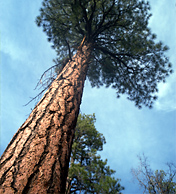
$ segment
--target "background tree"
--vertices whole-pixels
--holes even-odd
[[[117,97],[121,94],[126,93],[129,99],[133,101],[139,108],[143,104],[150,107],[156,98],[157,86],[157,82],[164,81],[171,72],[171,65],[164,53],[168,48],[161,43],[155,43],[156,34],[155,36],[148,27],[148,22],[151,15],[149,11],[150,7],[148,2],[137,0],[49,0],[43,0],[42,7],[36,21],[39,26],[42,26],[58,55],[58,61],[65,65],[52,83],[49,88],[23,125],[19,129],[7,147],[1,158],[0,181],[0,192],[7,193],[64,193],[66,182],[72,145],[77,118],[81,101],[84,84],[87,75],[92,85],[98,87],[102,85],[111,86],[116,89]],[[64,62],[69,56],[69,62],[65,64]]]
[[[141,187],[142,188],[144,189],[144,193],[157,194],[175,194],[176,192],[176,166],[172,163],[167,163],[168,170],[167,171],[161,170],[156,170],[155,172],[151,169],[149,164],[148,163],[147,159],[144,154],[141,158],[141,156],[138,156],[140,164],[139,165],[137,169],[134,169],[134,167],[131,171],[134,177],[134,179],[136,179]]]
[[[73,145],[72,146],[72,151],[69,171],[67,180],[66,189],[66,194],[83,192],[88,193],[117,194],[122,192],[119,192],[125,188],[120,185],[120,180],[111,176],[116,172],[113,170],[112,171],[108,165],[107,167],[107,160],[103,161],[96,151],[101,151],[103,148],[103,144],[105,143],[105,139],[103,135],[97,131],[94,124],[96,120],[94,114],[90,115],[80,114],[78,118]]]

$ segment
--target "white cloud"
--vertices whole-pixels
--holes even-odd
[[[167,79],[169,80],[165,83],[160,83],[158,89],[159,87],[158,99],[155,103],[155,105],[156,109],[166,111],[171,111],[176,110],[176,80],[175,82],[176,78],[176,74],[172,74],[170,78]]]
[[[176,11],[175,2],[174,0],[170,0],[169,3],[165,0],[158,0],[154,1],[150,1],[152,9],[152,11],[151,9],[153,15],[150,20],[150,28],[151,26],[153,32],[157,34],[157,41],[161,41],[168,46],[169,46],[170,50],[168,51],[167,56],[169,57],[170,61],[173,65],[173,68],[174,72],[176,72],[176,67],[175,68],[176,60],[175,49],[176,41],[175,37],[176,31],[176,26],[174,18],[176,17]],[[167,111],[171,111],[176,110],[176,73],[173,74],[173,75],[166,79],[166,83],[160,83],[158,87],[159,88],[158,99],[155,103],[154,107],[158,110]]]
[[[11,40],[5,36],[4,36],[2,41],[1,42],[1,51],[5,53],[6,54],[10,55],[10,56],[13,60],[17,60],[21,61],[24,57],[25,60],[27,57],[27,50],[25,49],[20,48],[17,43],[16,45],[13,41],[14,40]]]

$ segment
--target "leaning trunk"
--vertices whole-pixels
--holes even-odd
[[[0,160],[0,193],[12,194],[13,193],[23,194],[30,193],[34,194],[41,193],[43,194],[48,193],[65,193],[66,177],[67,179],[72,143],[73,139],[82,96],[83,89],[90,55],[90,50],[88,46],[84,46],[81,51],[77,52],[72,61],[69,61],[40,101],[36,106],[26,121],[18,130],[7,147]]]

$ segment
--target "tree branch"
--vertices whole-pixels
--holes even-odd
[[[41,83],[43,78],[46,74],[47,72],[58,66],[59,66],[59,64],[55,64],[57,65],[54,65],[49,68],[45,71],[44,72],[40,78],[35,88],[36,89]]]
[[[132,70],[134,73],[135,70],[131,67],[127,66],[127,65],[123,60],[116,56],[120,54],[113,53],[106,48],[97,46],[95,44],[95,48],[99,49],[100,50],[105,54],[107,54],[114,58],[115,59],[121,64],[121,63],[128,69]]]
[[[67,45],[69,53],[69,58],[72,62],[72,55],[69,43],[66,39],[65,37],[65,41]]]

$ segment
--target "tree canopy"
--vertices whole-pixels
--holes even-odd
[[[75,134],[75,138],[72,147],[70,166],[67,180],[66,189],[66,194],[83,192],[84,193],[90,193],[115,194],[119,194],[125,188],[120,185],[120,180],[111,176],[116,172],[111,169],[107,164],[107,158],[104,162],[101,158],[97,153],[97,151],[101,151],[105,142],[105,137],[95,129],[95,115],[90,115],[80,114],[78,118]]]
[[[167,163],[167,167],[168,167],[167,171],[161,170],[157,170],[154,172],[151,168],[145,155],[141,156],[138,156],[139,160],[139,164],[140,163],[137,169],[132,168],[132,173],[134,177],[134,179],[138,181],[139,185],[144,189],[144,193],[157,194],[175,194],[176,192],[176,166],[172,163]]]
[[[150,28],[148,27],[148,23],[151,16],[149,2],[142,0],[43,0],[42,8],[40,10],[40,14],[35,21],[40,27],[41,25],[48,36],[48,40],[52,42],[55,49],[58,55],[57,63],[59,63],[69,56],[70,60],[78,48],[83,38],[85,37],[85,42],[90,44],[92,48],[92,58],[87,74],[92,86],[99,86],[104,85],[107,87],[111,86],[111,87],[116,89],[117,97],[120,97],[120,94],[126,93],[129,100],[135,101],[135,104],[140,108],[142,104],[152,108],[153,101],[157,98],[156,93],[158,91],[157,87],[157,83],[164,80],[172,71],[168,58],[165,54],[169,47],[163,45],[161,42],[155,43],[156,35],[152,33]]]

